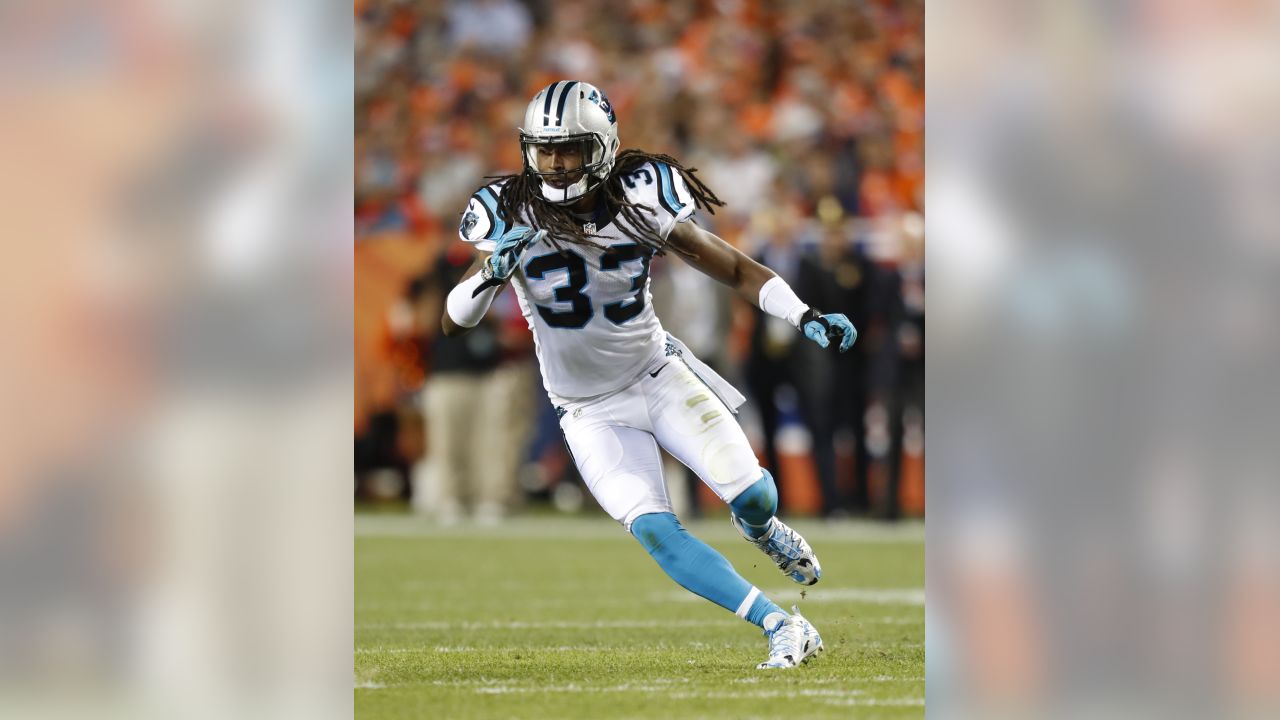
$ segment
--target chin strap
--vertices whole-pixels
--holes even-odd
[[[568,204],[581,199],[605,184],[608,178],[601,179],[591,172],[587,172],[584,178],[564,189],[556,188],[539,177],[543,199],[554,204]],[[566,194],[580,185],[584,188],[578,195],[561,200],[551,200],[551,193]],[[609,168],[612,172],[612,164]]]
[[[541,191],[544,199],[554,204],[567,204],[575,202],[588,194],[595,187],[589,187],[590,184],[589,179],[593,177],[589,175],[584,180],[562,189],[554,187],[545,181],[541,181]],[[551,193],[557,193],[567,196],[569,192],[578,187],[580,184],[583,190],[576,195],[559,200],[551,199]]]

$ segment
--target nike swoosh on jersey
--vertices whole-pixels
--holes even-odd
[[[659,373],[668,365],[664,363],[664,365],[649,374],[651,378],[656,378]]]

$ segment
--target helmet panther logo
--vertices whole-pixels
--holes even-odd
[[[610,102],[603,92],[594,89],[586,99],[596,104],[606,113],[608,120],[612,123],[616,122],[616,117],[614,111]]]

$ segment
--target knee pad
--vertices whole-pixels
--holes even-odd
[[[734,514],[749,524],[757,526],[763,525],[776,514],[778,506],[778,496],[775,483],[770,473],[766,470],[762,470],[762,477],[755,483],[742,492],[731,503],[731,508]]]

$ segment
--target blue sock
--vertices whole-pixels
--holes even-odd
[[[733,513],[741,520],[749,534],[757,538],[764,534],[770,519],[776,514],[778,506],[778,496],[776,486],[770,473],[762,468],[762,476],[758,481],[738,495],[730,504]]]
[[[721,554],[688,533],[672,513],[651,513],[640,516],[631,524],[631,532],[668,575],[684,588],[727,609],[752,623],[768,629],[788,615],[739,575]]]
[[[780,622],[789,615],[763,594],[754,588],[752,589],[757,593],[745,617],[747,621],[768,630],[772,630]]]

